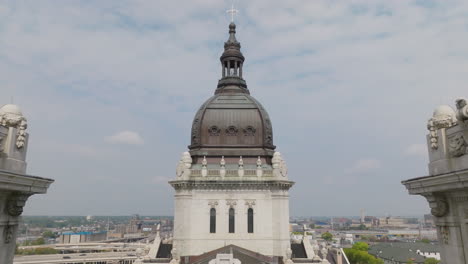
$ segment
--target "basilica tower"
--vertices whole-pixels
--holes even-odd
[[[181,257],[188,256],[196,256],[229,245],[233,245],[268,256],[285,256],[290,247],[289,224],[289,190],[293,184],[288,178],[286,165],[279,152],[274,151],[272,123],[266,111],[260,103],[252,97],[243,76],[244,57],[240,49],[241,45],[236,38],[236,25],[232,22],[229,26],[229,38],[224,45],[224,51],[220,58],[221,64],[221,77],[213,96],[204,103],[196,113],[192,124],[191,141],[188,152],[183,153],[176,170],[177,178],[169,183],[175,190],[175,203],[173,253]]]

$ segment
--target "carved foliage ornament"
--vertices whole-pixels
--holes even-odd
[[[456,135],[450,138],[449,139],[449,152],[452,157],[458,157],[463,156],[466,152],[467,148],[466,147],[466,142],[462,133],[457,133]]]
[[[209,135],[212,136],[219,136],[221,131],[221,129],[219,127],[215,126],[211,126],[208,130]]]
[[[238,132],[238,130],[236,126],[229,126],[226,130],[226,134],[229,136],[236,136]]]
[[[23,148],[25,144],[26,139],[27,119],[23,116],[19,114],[14,114],[6,112],[0,112],[0,125],[7,127],[13,127],[18,129],[16,143],[16,147],[19,149]]]
[[[247,127],[243,129],[244,133],[244,136],[254,136],[256,131],[256,129],[252,126],[247,126]]]

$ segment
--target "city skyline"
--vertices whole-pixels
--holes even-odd
[[[0,6],[1,32],[5,39],[0,41],[0,68],[5,74],[0,83],[3,94],[10,95],[28,119],[31,146],[28,152],[28,173],[56,179],[46,195],[33,195],[25,208],[25,215],[125,215],[135,213],[150,215],[172,215],[173,193],[166,181],[174,177],[175,169],[180,154],[190,142],[191,121],[200,104],[214,92],[220,74],[218,58],[230,18],[223,11],[229,7],[229,1],[204,1],[187,3],[183,8],[171,2],[118,2],[92,3],[81,1],[72,4],[45,2],[28,4],[11,2]],[[369,215],[421,215],[430,212],[424,198],[408,195],[400,180],[427,175],[426,124],[435,105],[442,103],[453,106],[455,98],[446,98],[446,94],[463,95],[463,84],[468,78],[463,71],[468,57],[466,27],[463,22],[468,5],[460,1],[391,3],[380,1],[370,4],[365,1],[341,3],[291,1],[287,3],[260,1],[250,3],[239,1],[238,38],[246,55],[245,78],[250,91],[268,110],[273,123],[275,144],[288,162],[290,179],[299,183],[290,191],[291,215],[358,215],[360,209],[365,208]]]

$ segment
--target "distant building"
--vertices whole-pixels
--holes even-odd
[[[89,242],[102,241],[106,240],[107,236],[107,231],[102,231],[104,232],[72,232],[60,234],[59,243],[64,244],[73,244],[84,243]]]

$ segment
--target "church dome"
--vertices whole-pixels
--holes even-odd
[[[222,77],[219,81],[215,94],[202,105],[196,114],[192,124],[190,152],[193,158],[208,156],[256,157],[261,156],[269,159],[273,156],[274,150],[271,120],[263,107],[256,99],[252,97],[242,76],[243,63],[245,59],[240,50],[240,45],[235,36],[235,24],[231,23],[229,27],[230,37],[224,45],[224,51],[220,58],[222,69]]]

